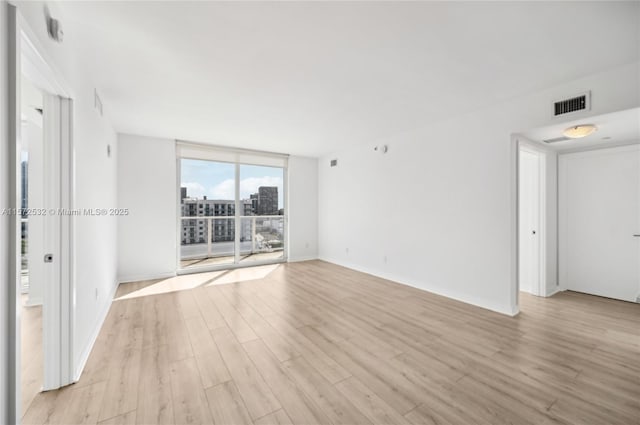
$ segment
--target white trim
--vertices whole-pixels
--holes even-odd
[[[39,88],[53,94],[56,94],[62,97],[73,98],[73,93],[69,85],[62,76],[62,73],[56,68],[55,63],[48,55],[36,35],[27,22],[18,11],[18,25],[22,40],[25,43],[21,45],[21,64],[23,59],[29,60],[28,71],[35,72],[28,76]]]
[[[181,228],[182,222],[181,215],[182,217],[181,184],[182,179],[181,172],[181,159],[175,151],[176,157],[176,197],[175,201],[176,209],[176,227],[175,231],[176,235],[176,243],[175,247],[176,261],[174,265],[174,271],[177,275],[177,271],[180,270],[181,260]],[[176,146],[174,143],[174,151]]]
[[[560,292],[563,292],[563,290],[561,290],[557,287],[554,287],[552,291],[548,293],[545,294],[544,297],[551,297]]]
[[[547,173],[546,162],[548,151],[535,145],[522,137],[518,137],[518,152],[523,151],[536,156],[538,160],[538,210],[539,219],[538,224],[539,248],[538,257],[539,255],[538,264],[539,266],[537,288],[532,288],[537,296],[545,296],[547,285],[547,235],[546,204],[547,186],[546,171]],[[519,181],[518,179],[517,194],[518,203],[516,207],[518,210],[518,218],[520,213],[519,208]],[[520,165],[518,161],[518,178],[519,180]],[[519,259],[519,243],[518,245],[518,261]],[[518,233],[520,229],[518,225]],[[518,284],[518,290],[520,285]]]
[[[168,271],[168,272],[148,274],[131,275],[119,276],[118,279],[119,284],[144,281],[150,280],[163,279],[174,277],[176,276],[176,271]]]
[[[316,255],[314,256],[307,256],[295,258],[289,258],[287,262],[292,263],[317,260],[320,258]]]
[[[28,307],[41,306],[43,303],[43,298],[41,297],[37,297],[33,298],[27,298],[29,299],[25,302],[24,306]]]
[[[511,198],[510,209],[511,247],[510,251],[511,255],[510,260],[510,284],[508,289],[508,293],[510,301],[510,311],[515,315],[519,310],[519,258],[518,254],[519,240],[518,194],[519,178],[519,143],[517,135],[512,135],[510,145],[511,155],[510,172],[511,176],[510,181],[511,182],[510,189]]]
[[[423,282],[417,281],[411,279],[400,277],[390,273],[373,270],[353,263],[347,262],[332,258],[320,256],[319,260],[327,262],[368,274],[388,280],[392,282],[411,287],[427,292],[453,299],[470,305],[497,313],[509,316],[516,316],[519,312],[519,307],[504,306],[490,302],[490,300],[480,299],[459,293],[454,293],[435,287],[427,285]]]
[[[240,164],[235,161],[234,168],[234,264],[240,264],[240,241],[242,229],[241,227],[242,219],[240,218],[244,211],[241,211],[240,188]],[[213,240],[208,240],[206,245],[210,246]],[[210,230],[212,223],[208,223]],[[177,230],[180,231],[181,227]]]
[[[289,175],[290,177],[288,160],[283,169],[283,208],[284,212],[283,219],[283,244],[284,242],[283,251],[283,261],[288,261],[289,255],[289,242],[290,244],[289,235],[290,235],[289,228]]]
[[[19,258],[21,252],[20,217],[16,214],[8,218],[8,293],[7,392],[7,410],[6,417],[7,423],[18,423],[21,417],[21,310],[20,298],[21,276],[21,266]],[[21,41],[20,32],[20,17],[16,6],[9,4],[7,22],[7,42],[8,90],[7,94],[8,114],[8,208],[20,208],[19,198],[21,194],[19,158],[21,149],[20,132],[21,127],[20,112],[20,87],[21,71],[20,48]]]
[[[73,370],[72,382],[78,382],[92,350],[98,337],[113,302],[119,284],[115,281],[111,291],[107,296],[110,301],[103,310],[97,320],[88,342],[82,351],[76,362],[76,366]]]
[[[60,292],[59,296],[60,306],[60,321],[61,325],[60,332],[61,342],[60,385],[64,386],[73,383],[73,375],[74,363],[73,356],[75,332],[75,287],[76,283],[75,262],[75,232],[76,216],[64,215],[60,217]],[[60,187],[61,193],[60,206],[69,210],[75,209],[75,142],[73,136],[73,125],[74,103],[72,99],[66,98],[60,98]],[[62,261],[65,257],[69,261]]]

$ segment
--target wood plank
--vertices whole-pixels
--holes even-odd
[[[212,331],[215,341],[221,353],[223,359],[251,415],[252,419],[256,419],[273,412],[281,408],[280,404],[246,353],[229,328],[223,328]]]
[[[271,414],[265,416],[254,421],[254,425],[294,425],[294,423],[287,414],[284,410],[279,410]]]
[[[252,340],[258,338],[254,331],[235,308],[230,304],[219,290],[219,288],[214,286],[206,288],[206,290],[208,295],[218,309],[229,329],[232,330],[236,338],[240,343]]]
[[[136,415],[137,413],[134,409],[133,411],[102,421],[97,424],[101,425],[136,425]]]
[[[186,320],[186,326],[188,330],[195,357],[202,380],[203,387],[208,388],[230,380],[231,377],[208,328],[203,317],[194,317]]]
[[[210,388],[206,390],[206,394],[214,424],[253,425],[253,423],[242,398],[236,386],[233,381],[229,381]]]
[[[186,359],[177,361],[170,363],[171,386],[175,423],[180,424],[211,424],[212,420],[206,396],[202,386],[200,377],[196,362],[194,358],[188,358]]]
[[[79,383],[59,390],[36,394],[21,421],[28,424],[95,423],[197,423],[228,422],[266,424],[328,424],[332,423],[439,424],[447,423],[564,425],[635,423],[640,415],[640,308],[633,304],[564,291],[546,299],[520,294],[521,315],[509,317],[325,262],[313,261],[280,265],[263,279],[114,301]],[[151,280],[123,287],[118,293],[129,294],[153,284]],[[182,276],[184,287],[195,287],[205,276]]]
[[[408,425],[409,421],[390,406],[386,402],[358,380],[357,378],[351,377],[337,384],[336,387],[348,400],[374,424],[403,425]]]
[[[64,407],[64,411],[60,423],[65,424],[96,424],[101,410],[101,406],[107,395],[106,393],[107,385],[104,381],[92,385],[71,389],[68,404]]]
[[[138,387],[140,373],[142,353],[142,328],[136,327],[127,332],[123,332],[122,337],[130,336],[133,338],[126,343],[118,346],[122,348],[114,353],[109,366],[109,377],[107,381],[106,393],[99,416],[99,420],[107,419],[136,409],[137,405]]]
[[[331,423],[329,419],[321,409],[299,388],[295,384],[286,372],[283,366],[270,352],[264,343],[260,340],[255,340],[243,344],[244,348],[258,368],[260,372],[280,402],[287,414],[295,424],[324,424]]]
[[[166,346],[156,346],[142,351],[142,354],[140,378],[138,390],[138,398],[136,420],[137,424],[171,424],[175,422],[171,389],[171,379],[168,350]]]

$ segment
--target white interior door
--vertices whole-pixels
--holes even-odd
[[[43,390],[55,389],[61,387],[60,368],[61,359],[60,354],[61,340],[60,336],[61,320],[61,259],[61,216],[58,212],[61,207],[61,180],[60,167],[61,155],[60,128],[61,100],[59,96],[44,93],[43,124],[43,168],[42,172],[44,192],[42,208],[48,212],[44,217],[43,236],[43,251],[37,260],[44,266],[43,281],[43,327],[44,369]]]
[[[565,289],[634,302],[640,291],[640,237],[633,236],[640,233],[640,146],[634,145],[559,156],[560,270],[561,284]]]
[[[540,154],[521,149],[519,153],[519,189],[518,193],[519,207],[519,290],[539,295],[540,269],[540,240],[539,236],[540,220],[540,189]]]

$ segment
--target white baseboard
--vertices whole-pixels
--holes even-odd
[[[510,316],[514,316],[519,313],[519,309],[495,304],[487,303],[486,300],[480,300],[461,294],[452,293],[433,286],[428,286],[421,282],[414,281],[399,277],[388,273],[372,270],[362,266],[322,256],[318,259],[331,263],[365,273],[424,291],[449,298],[498,313]]]
[[[556,286],[553,290],[546,294],[545,297],[551,297],[556,294],[560,292],[563,292],[564,290]]]
[[[288,262],[294,263],[292,262],[300,262],[307,261],[318,260],[319,258],[317,255],[315,256],[311,256],[294,258],[290,258],[289,257]]]
[[[163,279],[177,276],[175,271],[169,271],[171,272],[154,273],[134,275],[126,275],[118,277],[118,283],[126,283],[143,281],[148,280]]]
[[[41,306],[43,303],[43,298],[41,297],[29,297],[26,302],[25,305],[25,306],[29,307],[36,306]]]
[[[91,352],[93,348],[101,330],[111,306],[118,287],[118,282],[115,281],[111,291],[108,295],[108,302],[103,309],[90,336],[89,340],[78,359],[77,363],[75,366],[73,378],[73,383],[78,382],[85,367]]]

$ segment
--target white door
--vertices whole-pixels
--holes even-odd
[[[539,295],[540,269],[540,240],[539,236],[540,218],[540,154],[521,149],[519,153],[519,186],[518,190],[519,210],[519,290]]]
[[[636,145],[578,153],[559,155],[559,180],[560,284],[567,289],[590,294],[634,302],[640,291],[640,237],[633,236],[640,233],[640,146]]]

